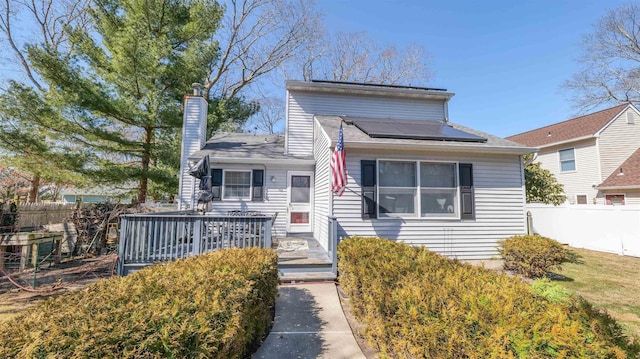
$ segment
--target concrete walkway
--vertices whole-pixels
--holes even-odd
[[[332,283],[284,285],[279,287],[279,296],[276,302],[275,321],[270,333],[263,344],[254,355],[252,359],[298,359],[317,358],[346,359],[365,358],[354,337],[342,310],[336,286]]]

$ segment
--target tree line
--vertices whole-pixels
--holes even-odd
[[[221,2],[210,0],[60,0],[28,1],[3,0],[0,4],[0,34],[18,73],[5,79],[0,94],[0,160],[3,165],[29,177],[31,188],[29,199],[34,202],[42,183],[85,185],[132,186],[137,202],[177,192],[183,98],[194,82],[203,83],[208,103],[208,135],[217,130],[241,131],[250,119],[260,131],[275,132],[275,124],[282,118],[281,103],[271,95],[260,95],[261,82],[279,74],[302,79],[321,72],[324,79],[372,82],[397,83],[410,79],[425,83],[428,79],[427,55],[418,45],[402,49],[377,44],[363,33],[329,35],[324,31],[319,13],[312,1],[296,0],[232,0]],[[346,41],[350,43],[349,52],[335,53],[334,49]],[[350,71],[333,71],[338,65]]]

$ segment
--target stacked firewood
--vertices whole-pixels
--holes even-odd
[[[68,219],[74,224],[77,234],[77,240],[74,247],[74,255],[95,254],[100,254],[106,243],[107,237],[111,223],[111,228],[115,228],[119,222],[119,216],[129,212],[129,206],[120,204],[108,203],[97,203],[93,204],[78,204]]]

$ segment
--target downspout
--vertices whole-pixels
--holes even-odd
[[[447,98],[444,102],[443,104],[444,114],[444,121],[446,124],[449,120],[448,109],[448,103],[450,99],[451,98]]]

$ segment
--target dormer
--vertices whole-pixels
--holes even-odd
[[[311,81],[286,81],[286,101],[285,152],[290,155],[299,156],[307,156],[312,154],[313,146],[313,118],[317,115],[347,116],[378,119],[448,121],[448,102],[454,94],[443,89],[408,86],[384,85],[315,80]]]

